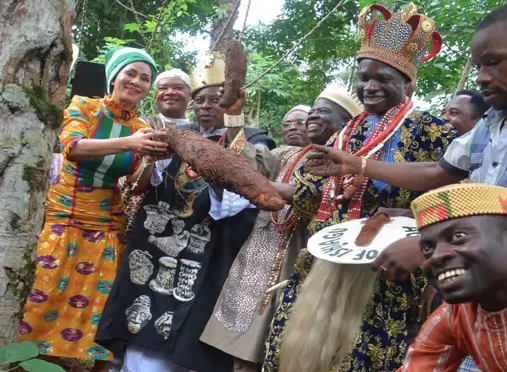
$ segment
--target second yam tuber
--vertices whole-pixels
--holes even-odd
[[[242,45],[239,41],[232,39],[228,45],[226,56],[224,91],[219,103],[222,108],[229,108],[237,101],[240,88],[244,85],[246,77],[246,67],[247,65],[246,56]]]

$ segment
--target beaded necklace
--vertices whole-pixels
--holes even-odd
[[[350,200],[347,212],[349,219],[359,219],[362,207],[362,201],[370,178],[363,177],[357,178],[344,176],[339,178],[334,176],[329,178],[324,190],[322,200],[317,214],[315,220],[319,222],[324,222],[328,220],[334,210],[345,201],[344,193],[348,187],[353,187],[348,193]],[[388,110],[383,116],[380,121],[375,127],[373,132],[366,141],[363,147],[352,155],[378,160],[382,154],[384,145],[399,128],[411,113],[413,108],[413,102],[406,98],[404,101]],[[338,138],[335,142],[334,147],[351,153],[350,141],[366,118],[369,114],[364,111],[354,120],[350,121],[347,125],[340,133]]]
[[[279,233],[284,233],[291,230],[296,226],[299,221],[299,217],[297,216],[290,210],[287,214],[287,219],[279,221],[279,212],[271,212],[271,220],[274,226],[274,230]],[[296,158],[289,167],[285,173],[281,181],[283,183],[289,183],[290,179],[295,167],[306,154],[313,148],[310,144],[300,152]]]

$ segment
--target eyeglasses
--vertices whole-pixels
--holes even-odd
[[[303,126],[307,123],[306,122],[305,120],[296,120],[292,121],[287,121],[283,122],[282,126],[285,128],[289,128],[294,125],[297,126]]]

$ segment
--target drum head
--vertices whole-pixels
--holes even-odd
[[[320,231],[309,239],[308,244],[308,249],[311,254],[320,259],[336,263],[345,264],[365,264],[373,262],[383,250],[393,243],[406,237],[419,235],[415,219],[404,217],[393,217],[389,222],[385,224],[368,246],[356,246],[355,241],[364,225],[365,219],[354,220],[328,227]]]

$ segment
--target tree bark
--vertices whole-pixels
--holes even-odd
[[[69,69],[72,59],[71,29],[74,21],[75,0],[0,0],[0,241],[0,346],[16,339],[19,318],[34,277],[33,259],[38,235],[42,226],[44,214],[43,204],[46,197],[51,154],[62,119],[62,109],[65,99]]]
[[[220,6],[227,6],[227,11],[222,18],[215,19],[210,35],[211,36],[210,47],[210,51],[219,51],[225,55],[229,41],[233,38],[233,28],[239,14],[239,7],[241,0],[217,0],[217,4]]]

